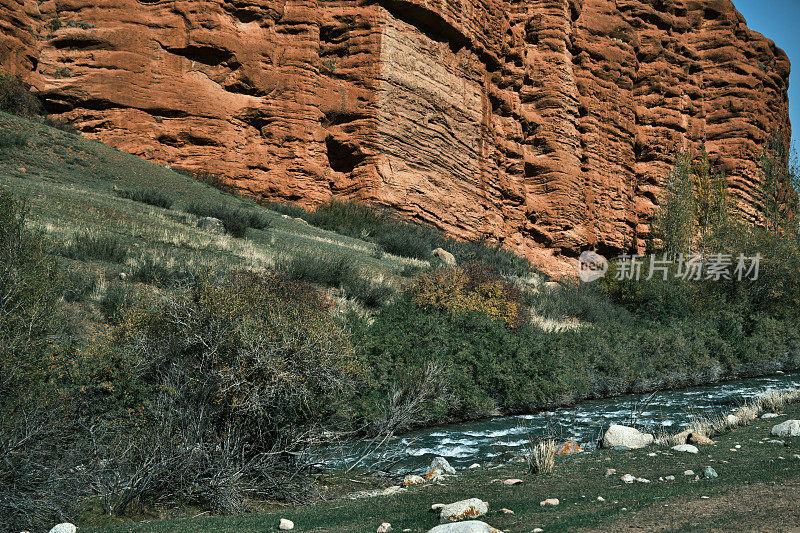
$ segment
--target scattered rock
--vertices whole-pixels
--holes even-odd
[[[652,482],[648,479],[644,478],[636,478],[636,481],[642,483],[650,483]]]
[[[511,486],[516,485],[522,484],[524,480],[513,478],[509,479],[504,479],[503,484]]]
[[[616,473],[616,469],[612,468],[606,468],[605,475],[607,477],[615,474]]]
[[[472,520],[457,523],[443,524],[430,529],[427,533],[501,533],[500,531],[482,521]]]
[[[279,530],[293,530],[294,528],[294,523],[290,520],[283,518],[281,518],[278,526]]]
[[[441,510],[445,505],[446,504],[439,503],[435,503],[433,504],[432,504],[430,509],[432,513],[433,512],[439,513]]]
[[[476,518],[485,515],[489,508],[488,503],[483,501],[478,498],[471,498],[445,505],[441,508],[440,515],[440,522],[454,522],[472,518]]]
[[[675,451],[684,452],[695,454],[697,454],[699,450],[696,446],[689,444],[680,444],[682,445],[673,446],[671,449]]]
[[[27,171],[28,170],[24,167],[20,167],[19,166],[18,171],[22,173],[26,173]]]
[[[201,217],[197,223],[197,227],[204,230],[220,234],[225,234],[226,232],[222,221],[216,218],[212,217]]]
[[[436,248],[432,253],[432,255],[438,257],[445,265],[450,266],[456,266],[457,264],[454,255],[441,248]]]
[[[688,442],[695,445],[712,445],[716,443],[713,440],[703,435],[699,434],[691,433]]]
[[[777,418],[779,415],[776,413],[765,413],[759,418],[764,419],[768,419]]]
[[[390,486],[383,490],[381,494],[384,495],[390,495],[403,491],[402,487],[398,486]]]
[[[456,471],[449,463],[444,457],[435,457],[432,461],[427,472],[431,472],[437,469],[446,474],[455,475]]]
[[[544,507],[547,506],[558,506],[560,502],[557,498],[549,498],[540,502],[540,506]]]
[[[403,486],[408,486],[423,483],[426,481],[422,476],[411,474],[404,476],[403,482]]]
[[[542,533],[545,531],[541,528],[536,527],[532,532],[533,533]]]
[[[636,479],[635,477],[630,474],[624,474],[620,479],[625,483],[633,483]]]
[[[708,466],[704,469],[703,473],[703,477],[707,479],[711,479],[719,477],[718,476],[717,472],[710,466]]]
[[[617,446],[624,446],[631,449],[636,449],[645,447],[653,443],[654,439],[653,434],[645,434],[634,428],[620,425],[614,423],[606,432],[603,438],[603,447],[609,448],[613,448]]]
[[[694,471],[692,470],[685,470],[683,474],[685,476],[691,476],[695,475]]]
[[[77,529],[75,525],[71,523],[66,522],[58,524],[49,530],[49,533],[76,533]]]
[[[560,446],[560,448],[556,451],[556,455],[570,455],[580,453],[584,450],[578,445],[577,441],[573,440],[568,440]]]
[[[730,426],[734,426],[739,424],[740,423],[740,419],[736,416],[732,414],[730,414],[726,416],[726,424]]]
[[[442,480],[444,476],[442,470],[438,469],[433,470],[429,471],[423,476],[426,481],[437,481]]]
[[[677,478],[673,475],[667,475],[669,476],[665,476],[664,479],[666,481],[673,481]]]
[[[605,502],[606,500],[602,496],[598,496],[597,499],[598,502]]]
[[[800,420],[788,420],[776,425],[772,428],[771,433],[772,435],[782,437],[796,437],[800,436]]]
[[[653,452],[646,454],[650,457],[656,457],[657,455],[657,454]]]
[[[772,439],[765,442],[768,444],[774,444],[783,446],[786,443],[782,440]]]
[[[119,279],[124,281],[128,277],[126,273],[124,272],[120,272],[119,275]]]
[[[500,510],[501,513],[506,514],[515,514],[514,511],[506,508],[504,508]]]
[[[739,444],[737,444],[733,447],[736,449],[741,449],[742,446]]]
[[[386,522],[384,522],[379,527],[378,526],[377,533],[388,533],[392,531],[392,527],[390,523]]]
[[[478,463],[474,463],[469,466],[469,469],[472,469],[481,468],[481,464]]]

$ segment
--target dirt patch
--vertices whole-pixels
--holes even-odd
[[[631,513],[624,519],[604,524],[601,529],[593,528],[580,530],[585,532],[598,531],[727,531],[800,532],[800,481],[792,481],[784,484],[768,483],[738,486],[721,495],[712,496],[707,499],[682,497],[663,502],[653,503],[641,510]]]

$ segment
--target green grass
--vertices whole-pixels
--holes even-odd
[[[317,228],[263,207],[249,199],[228,194],[157,164],[148,162],[97,142],[20,117],[0,112],[0,131],[9,137],[28,139],[24,144],[14,142],[13,149],[0,151],[0,186],[29,201],[32,224],[58,246],[68,246],[77,234],[88,234],[97,240],[112,240],[128,251],[127,263],[109,267],[112,272],[133,271],[150,257],[165,263],[180,263],[196,270],[211,269],[219,273],[241,268],[256,269],[271,268],[279,258],[322,252],[348,254],[360,269],[388,279],[396,278],[406,268],[421,265],[420,261],[385,254],[378,258],[372,243]],[[226,213],[246,213],[249,228],[244,238],[213,234],[196,228],[197,216],[184,211],[192,204],[210,205]],[[175,199],[172,210],[120,197],[120,191],[159,191],[162,197]],[[145,199],[137,193],[135,200]]]
[[[566,457],[557,457],[554,474],[542,476],[527,474],[523,463],[508,464],[496,468],[462,471],[442,484],[417,486],[402,494],[354,500],[338,500],[310,505],[276,507],[265,512],[233,517],[213,517],[124,524],[95,528],[85,527],[85,531],[110,533],[128,531],[235,532],[239,533],[273,531],[280,517],[294,520],[297,531],[353,532],[374,531],[382,521],[390,522],[395,530],[425,531],[437,524],[436,516],[428,511],[432,503],[448,503],[470,497],[478,497],[490,503],[490,513],[483,520],[504,531],[527,532],[538,526],[548,531],[572,531],[584,527],[613,531],[613,523],[633,515],[645,519],[666,504],[676,509],[677,530],[703,528],[707,520],[724,528],[726,516],[708,516],[701,522],[691,515],[681,516],[683,502],[700,500],[701,496],[726,499],[736,499],[743,487],[769,482],[800,481],[800,461],[791,457],[800,452],[800,438],[786,439],[788,447],[763,443],[775,423],[792,418],[800,418],[800,403],[786,408],[786,415],[776,420],[761,420],[716,437],[714,446],[702,446],[698,455],[673,452],[668,447],[655,446],[628,452],[603,450]],[[698,481],[683,475],[684,470],[691,469],[699,474],[707,466],[713,466],[720,478]],[[626,473],[649,479],[651,483],[624,484],[619,478]],[[491,480],[520,477],[526,483],[518,486],[506,486]],[[560,500],[558,508],[541,508],[538,502],[554,497]],[[605,477],[605,468],[617,469],[616,475]],[[676,481],[658,481],[659,477],[675,475]],[[509,515],[498,512],[504,507],[516,513]],[[737,444],[743,445],[738,452],[729,451]],[[331,482],[341,482],[342,476],[331,477]],[[597,496],[605,498],[606,502],[597,502]],[[351,484],[350,490],[362,489]]]

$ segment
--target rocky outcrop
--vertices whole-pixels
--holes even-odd
[[[676,152],[706,146],[713,162],[725,167],[730,191],[744,218],[758,216],[756,159],[770,130],[788,129],[788,58],[773,42],[750,30],[730,0],[448,0],[432,3],[422,0],[123,0],[0,0],[0,61],[4,70],[22,74],[45,98],[49,111],[75,120],[86,134],[123,150],[163,164],[217,173],[240,190],[258,197],[313,205],[336,195],[390,206],[412,219],[433,224],[461,238],[487,237],[540,263],[561,263],[590,247],[604,253],[643,248],[662,187]]]

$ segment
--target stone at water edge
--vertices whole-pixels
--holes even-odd
[[[488,503],[478,498],[471,498],[444,505],[440,511],[440,522],[454,522],[472,518],[476,518],[484,515],[488,513],[489,507]]]
[[[284,518],[281,518],[278,526],[279,530],[293,530],[295,525],[292,521]]]
[[[707,479],[711,479],[716,478],[718,477],[718,473],[710,466],[708,466],[704,469],[703,473],[703,477]]]
[[[438,481],[444,478],[443,472],[439,469],[435,469],[428,472],[423,476],[426,481]]]
[[[435,457],[432,461],[427,471],[427,472],[431,472],[438,469],[442,471],[443,473],[451,475],[455,475],[456,471],[449,463],[444,457]]]
[[[469,469],[472,469],[481,468],[481,464],[478,463],[474,463],[469,466]]]
[[[378,527],[377,532],[378,533],[388,533],[392,531],[392,527],[390,523],[386,522],[384,522]]]
[[[784,437],[796,437],[800,436],[800,420],[788,420],[780,424],[775,425],[771,430],[771,435],[775,436]]]
[[[549,506],[557,506],[560,504],[559,499],[555,498],[549,498],[540,502],[540,506],[544,507]]]
[[[698,448],[696,446],[688,444],[684,444],[680,445],[674,446],[671,449],[675,451],[684,452],[695,454],[699,452]]]
[[[50,533],[76,533],[77,529],[75,525],[71,523],[66,522],[62,523],[56,525],[48,531]]]
[[[462,522],[443,524],[430,529],[427,533],[501,533],[499,529],[494,528],[485,522],[474,520]]]
[[[411,474],[404,476],[403,482],[403,486],[408,486],[423,483],[426,481],[422,476]]]
[[[556,451],[556,455],[570,455],[580,453],[584,450],[578,445],[577,441],[573,440],[568,440],[560,446],[560,448]]]
[[[624,446],[631,449],[636,449],[645,447],[653,443],[654,439],[653,434],[645,434],[634,428],[620,425],[614,423],[605,433],[603,439],[603,447],[608,448],[613,448],[617,446]]]

